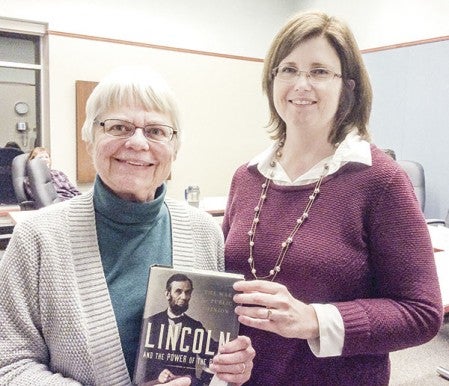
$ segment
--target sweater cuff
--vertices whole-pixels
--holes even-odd
[[[364,308],[356,301],[336,303],[333,304],[338,308],[344,323],[345,339],[342,352],[342,355],[352,355],[361,353],[361,348],[369,347],[370,343],[370,322],[367,314]]]

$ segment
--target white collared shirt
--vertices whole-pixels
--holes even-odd
[[[356,162],[365,164],[371,167],[372,163],[370,144],[366,141],[361,139],[355,130],[347,134],[345,138],[338,146],[334,154],[320,161],[309,170],[292,182],[279,162],[277,161],[274,168],[270,166],[272,160],[277,149],[277,144],[275,143],[264,151],[249,161],[248,166],[256,165],[260,173],[266,177],[272,179],[273,182],[278,185],[295,186],[304,185],[316,182],[321,176],[324,164],[328,163],[329,167],[328,175],[332,174],[339,170],[342,166],[349,162]]]
[[[305,185],[316,182],[320,178],[325,163],[329,165],[328,175],[333,174],[346,164],[350,162],[362,163],[369,166],[373,165],[370,148],[370,144],[366,141],[361,139],[355,129],[347,134],[345,138],[339,145],[334,154],[320,161],[309,170],[297,178],[292,182],[279,162],[276,162],[274,169],[270,164],[277,149],[277,144],[275,143],[267,149],[249,161],[248,166],[256,165],[260,173],[264,176],[271,179],[276,185],[293,186]],[[319,338],[308,340],[309,347],[316,357],[323,357],[338,356],[342,354],[345,333],[343,320],[338,310],[334,305],[328,304],[311,304],[314,308],[319,324]]]

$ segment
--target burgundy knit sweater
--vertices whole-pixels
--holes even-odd
[[[368,166],[356,163],[349,163],[323,181],[320,193],[309,213],[309,217],[296,234],[275,281],[285,284],[295,298],[308,303],[332,303],[338,308],[344,321],[345,336],[342,356],[317,359],[305,340],[284,338],[275,334],[242,326],[240,333],[251,337],[256,353],[255,364],[249,385],[388,385],[390,370],[388,352],[424,343],[436,335],[442,323],[442,304],[431,244],[426,224],[409,179],[395,161],[372,145],[373,166]],[[315,184],[289,187],[271,184],[260,217],[255,240],[254,257],[259,275],[265,275],[273,266],[281,245],[302,213]],[[255,208],[261,193],[261,186],[265,179],[256,168],[243,165],[236,172],[233,179],[223,225],[226,240],[225,253],[227,271],[243,272],[248,280],[252,279],[248,262],[249,242],[247,233],[251,226]]]

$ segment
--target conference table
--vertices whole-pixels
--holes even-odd
[[[11,220],[14,225],[28,218],[37,214],[38,212],[38,210],[28,210],[24,211],[14,211],[9,213],[9,216]]]
[[[4,250],[11,236],[15,223],[11,218],[9,214],[15,211],[17,212],[20,211],[20,207],[17,205],[5,205],[1,204],[0,207],[0,250]]]

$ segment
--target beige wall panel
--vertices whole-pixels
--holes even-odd
[[[169,196],[182,199],[185,186],[192,184],[200,185],[202,196],[226,196],[232,175],[235,169],[269,144],[265,126],[268,118],[267,102],[262,94],[260,83],[262,67],[262,62],[242,60],[114,43],[94,41],[63,36],[50,36],[50,131],[54,166],[67,172],[73,180],[76,176],[76,108],[75,85],[77,80],[98,81],[111,69],[119,65],[140,64],[150,65],[168,80],[179,102],[184,140],[169,183]]]

